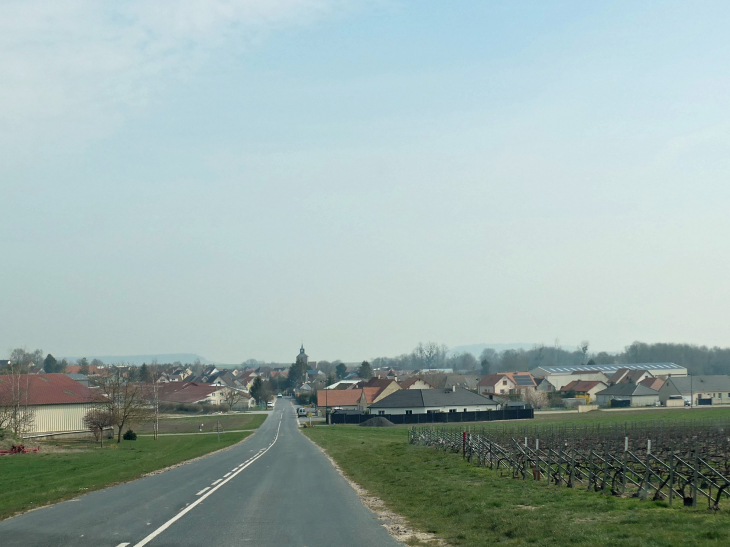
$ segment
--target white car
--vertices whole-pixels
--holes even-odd
[[[267,408],[272,409],[274,408],[274,403],[270,401],[271,402],[267,402]]]

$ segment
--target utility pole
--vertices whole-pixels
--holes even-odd
[[[218,442],[220,442],[220,421],[218,418],[217,422],[217,426],[216,427],[218,435]]]

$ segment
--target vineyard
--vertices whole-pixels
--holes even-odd
[[[413,427],[410,431],[410,443],[461,453],[463,458],[478,465],[487,467],[514,479],[541,481],[570,488],[581,488],[607,495],[663,501],[669,504],[680,503],[689,507],[707,507],[716,511],[730,496],[730,420],[692,420],[683,422],[632,422],[612,424],[548,425],[512,425],[457,429],[453,428]]]

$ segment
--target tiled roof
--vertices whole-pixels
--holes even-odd
[[[364,392],[367,404],[371,404],[382,389],[375,387],[367,387],[360,389],[334,390],[317,390],[317,405],[322,407],[329,406],[351,406],[359,404],[362,393]]]
[[[417,376],[413,377],[411,377],[404,380],[400,382],[399,383],[402,389],[408,389],[419,381],[420,381],[428,385],[430,385],[430,384],[421,378]]]
[[[496,385],[499,381],[503,380],[505,376],[504,374],[491,374],[483,376],[477,385],[480,386],[492,386]]]
[[[89,403],[99,399],[99,395],[92,390],[62,373],[44,374],[21,375],[19,379],[22,403],[26,405],[26,392],[27,394],[27,404],[32,405]],[[10,398],[13,380],[19,378],[3,374],[0,378],[0,398],[5,400]]]
[[[652,377],[646,378],[638,383],[645,386],[658,391],[664,385],[664,380],[657,378]]]
[[[594,381],[588,381],[574,380],[559,390],[563,392],[574,391],[580,393],[584,393],[589,391],[593,389],[599,385],[606,386],[606,384],[602,382]]]
[[[597,393],[597,395],[631,396],[657,395],[658,391],[646,386],[642,384],[623,383],[619,383]]]
[[[211,394],[224,388],[220,386],[213,386],[209,384],[201,383],[192,383],[173,382],[160,385],[160,390],[159,397],[161,401],[181,403],[194,403],[204,400]]]

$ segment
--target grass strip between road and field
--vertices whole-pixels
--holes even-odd
[[[465,462],[460,455],[408,444],[407,428],[364,428],[356,426],[323,426],[305,429],[304,433],[321,446],[339,465],[349,478],[385,502],[389,509],[404,516],[418,530],[432,533],[452,545],[466,546],[517,545],[552,546],[683,547],[728,545],[730,516],[727,509],[716,512],[678,507],[668,508],[665,503],[613,497],[585,491],[502,477],[497,472]],[[429,545],[414,540],[413,545]]]
[[[0,457],[0,519],[7,518],[17,513],[75,497],[119,483],[136,479],[148,473],[202,456],[237,443],[249,436],[252,432],[222,433],[219,442],[216,435],[186,435],[162,437],[155,441],[152,437],[140,437],[135,441],[105,441],[103,449],[89,440],[48,441],[41,444],[41,452]]]

